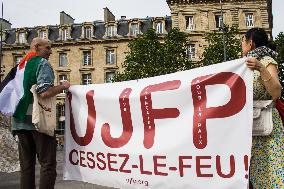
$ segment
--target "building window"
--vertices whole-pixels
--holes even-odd
[[[5,31],[1,31],[3,32],[2,35],[2,37],[0,34],[0,38],[1,37],[3,38],[1,38],[3,43],[5,43],[6,39],[6,35]]]
[[[222,28],[222,24],[223,20],[221,15],[215,15],[216,28]]]
[[[63,40],[67,40],[68,39],[68,35],[69,33],[67,28],[63,29],[62,28],[61,35],[61,39]]]
[[[26,36],[25,32],[20,32],[18,37],[19,43],[24,44],[22,43],[26,43]]]
[[[64,116],[65,116],[65,105],[58,105],[58,113],[59,117]]]
[[[88,85],[92,83],[91,73],[87,73],[89,74],[82,74],[82,85]]]
[[[105,82],[108,83],[112,83],[112,80],[115,74],[115,72],[106,72],[105,78]]]
[[[60,75],[59,76],[59,83],[62,84],[62,82],[67,81],[68,81],[67,75],[66,74],[62,74]]]
[[[58,135],[64,135],[65,125],[65,121],[59,121],[56,133]],[[63,143],[64,142],[60,142],[58,143],[62,145]],[[65,120],[65,117],[64,118]]]
[[[115,50],[106,50],[106,64],[115,64]]]
[[[89,51],[84,51],[83,54],[83,66],[91,66],[92,65],[91,60],[91,52]]]
[[[61,86],[62,82],[67,81],[68,81],[68,78],[66,74],[63,74],[59,75],[59,83]],[[67,91],[68,90],[64,90],[61,92],[65,94]]]
[[[59,67],[66,67],[68,65],[67,54],[65,53],[60,53],[59,56]]]
[[[194,30],[194,20],[193,16],[187,16],[185,17],[186,19],[186,29],[191,31]]]
[[[45,31],[40,31],[39,33],[39,37],[43,39],[47,39],[47,32]]]
[[[112,37],[116,35],[116,26],[112,25],[111,26],[107,26],[106,31],[106,33],[108,37]]]
[[[157,22],[156,25],[156,33],[158,34],[162,34],[163,32],[163,23],[161,22]]]
[[[85,27],[84,30],[84,38],[88,38],[88,39],[92,37],[92,31],[91,27]]]
[[[137,36],[139,33],[139,27],[138,23],[132,23],[130,27],[130,35],[133,36]]]
[[[191,60],[195,58],[196,48],[195,50],[195,45],[193,44],[189,44],[187,48],[187,54],[189,58],[190,60],[191,58]]]
[[[254,18],[252,13],[248,13],[248,15],[247,13],[245,17],[246,27],[250,27],[248,28],[253,27],[254,27]]]
[[[22,56],[15,56],[15,65],[18,65],[22,59],[24,57]]]
[[[58,128],[57,134],[61,134],[62,135],[64,134],[65,124],[65,105],[57,105],[58,121],[58,125],[57,130]]]

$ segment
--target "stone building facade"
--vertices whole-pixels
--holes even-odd
[[[169,6],[171,11],[172,27],[180,28],[181,31],[188,33],[189,39],[189,51],[192,51],[192,59],[195,61],[199,61],[204,51],[204,47],[208,45],[204,38],[204,33],[212,31],[220,31],[222,23],[222,14],[224,23],[225,24],[231,26],[237,27],[243,35],[249,28],[258,27],[265,29],[272,39],[272,18],[272,0],[222,0],[220,4],[220,0],[166,0]]]
[[[104,8],[104,21],[98,21],[79,23],[74,23],[74,19],[69,15],[62,11],[60,14],[60,25],[55,25],[41,26],[29,28],[12,28],[10,23],[5,20],[1,20],[5,29],[2,36],[3,41],[2,54],[2,62],[1,77],[3,78],[20,60],[28,51],[30,43],[34,37],[38,37],[49,39],[52,43],[52,54],[49,59],[55,71],[55,85],[59,85],[61,81],[66,80],[70,81],[72,85],[84,85],[94,83],[102,83],[109,82],[116,71],[121,69],[128,49],[128,43],[151,28],[155,30],[162,37],[167,34],[172,27],[177,27],[188,34],[188,54],[193,61],[199,61],[202,55],[204,48],[207,44],[204,38],[204,33],[220,29],[222,18],[220,0],[166,0],[171,10],[171,16],[161,17],[154,17],[127,19],[123,16],[117,20],[108,8]],[[237,26],[243,34],[248,28],[255,27],[263,27],[271,36],[272,30],[272,0],[223,0],[222,4],[224,23],[230,26]],[[57,117],[59,130],[64,128],[65,112],[64,107],[65,93],[57,95],[58,103],[58,110]]]
[[[49,59],[55,72],[55,85],[59,85],[61,81],[68,80],[73,85],[85,85],[93,83],[101,83],[110,82],[115,72],[121,68],[125,58],[128,47],[128,43],[139,35],[141,35],[149,29],[156,29],[159,36],[164,36],[171,28],[171,21],[170,17],[155,17],[127,19],[124,16],[117,20],[106,7],[104,10],[104,21],[85,22],[80,24],[74,23],[74,19],[69,15],[64,12],[60,12],[60,25],[48,26],[41,26],[30,28],[9,28],[3,32],[2,78],[18,63],[29,50],[30,43],[34,37],[39,37],[49,39],[52,44],[52,53]],[[58,130],[64,129],[65,112],[64,108],[65,92],[57,96],[58,111],[57,115],[58,123]]]

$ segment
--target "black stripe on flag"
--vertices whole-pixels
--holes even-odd
[[[0,84],[0,94],[2,91],[9,82],[15,78],[17,70],[17,66],[16,66],[12,68],[5,78]]]

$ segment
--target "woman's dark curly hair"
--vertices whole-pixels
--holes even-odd
[[[253,40],[251,41],[255,44],[255,48],[257,48],[261,46],[267,46],[269,43],[268,36],[264,29],[260,28],[252,28],[248,30],[245,35],[246,40]]]

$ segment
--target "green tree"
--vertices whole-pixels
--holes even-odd
[[[205,66],[214,64],[219,63],[224,61],[224,53],[223,36],[222,32],[218,31],[213,31],[215,32],[206,33],[205,38],[209,45],[205,49],[203,54],[201,63]],[[234,27],[230,27],[226,26],[224,28],[225,43],[226,51],[227,62],[229,60],[233,60],[239,58],[241,53],[241,42],[238,36],[238,29]]]
[[[139,38],[135,40],[130,42],[128,46],[130,50],[127,54],[125,61],[123,65],[123,71],[115,74],[113,81],[119,81],[132,80],[162,75],[179,71],[184,70],[190,69],[194,66],[186,54],[187,42],[187,35],[175,28],[173,29],[162,39],[156,34],[155,30],[149,29],[144,35]]]
[[[276,46],[276,50],[278,53],[277,61],[283,63],[284,63],[284,33],[282,32],[280,32],[275,39],[274,42]]]
[[[274,43],[276,46],[276,50],[278,53],[277,61],[279,64],[279,78],[281,82],[282,87],[284,88],[284,33],[282,32],[281,31],[275,39]],[[282,97],[284,100],[284,93],[282,90]]]

